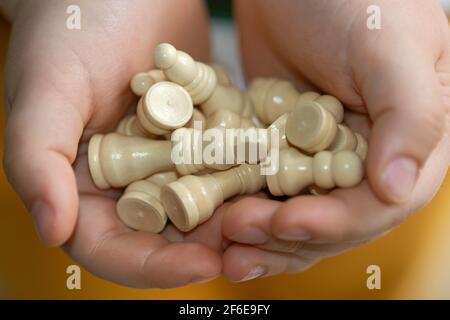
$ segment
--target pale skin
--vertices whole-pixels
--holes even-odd
[[[71,33],[64,26],[65,10],[71,1],[4,1],[1,8],[14,24],[8,61],[6,86],[7,114],[5,169],[11,183],[31,212],[41,239],[47,246],[62,246],[69,255],[96,275],[124,285],[140,287],[173,287],[210,280],[222,273],[233,282],[286,272],[302,271],[323,258],[360,245],[387,232],[430,201],[442,182],[450,163],[449,121],[450,65],[450,37],[447,21],[436,1],[418,0],[405,2],[379,1],[383,14],[383,25],[380,31],[368,31],[365,23],[368,1],[320,0],[286,1],[236,1],[236,13],[241,33],[244,64],[248,76],[275,76],[292,80],[300,88],[317,88],[338,97],[352,111],[345,116],[349,125],[370,137],[367,165],[368,179],[356,188],[334,191],[325,197],[299,196],[283,202],[268,199],[263,195],[236,199],[218,209],[212,219],[188,234],[183,234],[168,226],[161,236],[132,231],[124,226],[114,212],[118,191],[101,192],[93,186],[87,169],[86,148],[89,137],[95,133],[111,130],[134,100],[127,86],[133,73],[152,68],[152,48],[160,42],[169,42],[200,60],[208,62],[207,18],[201,1],[170,1],[78,1],[83,13],[83,30]],[[279,241],[302,241],[300,249],[290,253],[280,252]],[[173,19],[162,18],[170,12]],[[170,10],[175,5],[184,10]]]

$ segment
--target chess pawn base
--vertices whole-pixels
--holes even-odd
[[[167,221],[167,216],[160,199],[161,187],[167,183],[175,181],[177,178],[176,172],[166,172],[153,175],[147,179],[134,182],[125,189],[124,194],[119,200],[116,207],[120,218],[127,226],[136,230],[158,233],[164,229]]]
[[[289,143],[309,153],[315,153],[326,149],[331,145],[335,138],[337,130],[337,124],[333,115],[322,107],[317,103],[313,101],[311,102],[306,102],[299,105],[290,113],[286,123],[286,136]]]
[[[143,95],[138,103],[136,114],[142,127],[147,131],[156,135],[162,135],[167,134],[176,129],[182,127],[191,119],[193,112],[193,106],[192,101],[187,91],[180,86],[170,82],[163,81],[155,84]]]

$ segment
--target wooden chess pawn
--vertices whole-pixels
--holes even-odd
[[[211,67],[203,63],[194,61],[192,57],[186,53],[178,50],[170,44],[164,43],[157,46],[154,53],[154,57],[155,65],[163,71],[169,80],[184,87],[191,96],[194,104],[199,105],[204,115],[208,117],[214,112],[220,109],[228,109],[242,116],[253,119],[254,110],[247,95],[236,88],[232,86],[225,86],[218,83],[216,74]]]
[[[155,84],[142,96],[138,103],[136,113],[141,126],[147,131],[156,135],[163,135],[183,126],[191,119],[193,112],[193,106],[191,98],[184,88],[174,83],[163,81]]]
[[[286,131],[285,133],[287,118],[289,117],[289,113],[285,113],[278,118],[267,128],[269,132],[272,130],[276,129],[278,131],[279,141],[279,146],[280,150],[289,146],[286,136]]]
[[[174,171],[158,173],[144,180],[137,181],[130,184],[125,190],[123,195],[119,200],[116,207],[119,216],[126,225],[136,230],[158,233],[164,229],[167,221],[167,215],[162,205],[160,196],[161,192],[161,187],[171,182],[176,181],[178,177]]]
[[[213,128],[250,128],[255,126],[249,119],[242,117],[238,114],[226,109],[219,109],[210,115],[207,120],[206,125],[206,129]]]
[[[238,167],[233,168],[226,171],[217,172],[201,176],[185,176],[174,182],[172,182],[162,188],[161,197],[163,205],[169,218],[176,227],[180,230],[186,232],[191,230],[211,217],[215,209],[219,206],[227,199],[239,194],[245,194],[256,193],[265,187],[265,176],[260,175],[260,169],[259,165],[242,164]]]
[[[188,128],[194,128],[196,122],[197,122],[201,123],[201,127],[204,128],[205,128],[207,121],[207,120],[203,114],[202,113],[202,112],[195,108],[193,110],[193,114],[191,118],[188,123],[186,123],[185,127]]]
[[[208,128],[205,132],[189,128],[181,128],[176,130],[172,135],[172,148],[173,152],[179,160],[176,161],[176,169],[180,175],[198,174],[208,169],[219,171],[227,170],[244,162],[253,164],[265,161],[269,153],[271,138],[270,132],[266,129],[258,129],[253,127],[244,129],[239,127],[229,136],[223,127]],[[201,155],[201,160],[194,161],[196,153]],[[210,139],[204,139],[204,135],[209,135]],[[211,159],[205,159],[209,155]],[[250,133],[249,130],[255,130]],[[218,131],[212,132],[217,129]]]
[[[319,152],[312,157],[307,156],[303,154],[295,148],[287,148],[280,151],[279,158],[279,171],[274,175],[266,175],[267,185],[272,195],[279,196],[283,195],[292,196],[296,195],[309,186],[314,184],[320,188],[329,189],[336,187],[346,188],[356,186],[363,178],[364,174],[364,170],[361,158],[355,152],[349,151],[341,151],[334,153],[327,151],[323,151]]]
[[[211,169],[221,171],[226,170],[234,166],[238,165],[238,163],[226,163],[226,154],[227,150],[226,141],[203,141],[203,131],[198,130],[191,128],[180,128],[173,132],[172,137],[172,148],[175,154],[179,155],[182,160],[187,160],[176,163],[176,170],[181,175],[185,175],[198,174],[206,170]],[[215,143],[215,151],[220,149],[223,156],[217,163],[209,163],[203,159],[203,151],[207,148],[210,143]],[[199,153],[201,157],[201,161],[195,161],[195,153]]]
[[[175,169],[173,162],[171,160],[171,142],[162,140],[152,140],[136,136],[129,137],[116,133],[111,133],[107,134],[96,134],[90,140],[88,150],[88,157],[90,172],[96,186],[101,189],[105,189],[113,187],[124,187],[132,182],[140,180],[158,172],[167,171]]]
[[[139,72],[133,76],[130,82],[130,87],[133,93],[139,96],[143,96],[148,90],[151,86],[158,82],[166,81],[167,79],[164,73],[161,70],[155,69],[145,72]]]
[[[136,115],[132,114],[134,115],[128,115],[123,118],[119,123],[116,129],[116,132],[127,136],[137,136],[149,138],[153,139],[157,139],[158,136],[151,133],[144,129],[140,123]]]
[[[232,83],[228,74],[222,66],[218,64],[214,63],[210,63],[209,65],[214,71],[216,75],[217,81],[217,83],[226,86],[230,86],[233,84]]]
[[[358,153],[364,160],[367,149],[367,143],[362,136],[354,134],[351,129],[342,124],[338,124],[335,117],[318,103],[315,100],[298,104],[289,115],[286,122],[286,135],[288,142],[302,150],[309,153],[313,153],[325,150],[334,151],[347,150],[358,151]]]
[[[186,124],[183,128],[193,128],[195,127],[197,121],[197,126],[199,126],[201,124],[202,131],[206,124],[206,119],[204,116],[198,109],[194,108],[193,110],[193,114],[190,120]],[[171,140],[171,138],[173,131],[172,132],[164,135],[164,138],[167,140]]]
[[[340,101],[334,97],[329,95],[321,95],[315,92],[309,92],[299,93],[295,88],[291,82],[273,78],[257,78],[252,81],[249,87],[248,93],[252,102],[256,114],[263,123],[269,124],[285,113],[293,110],[296,105],[306,102],[314,101],[319,104],[328,111],[335,117],[337,123],[343,122],[344,108]]]
[[[140,72],[134,75],[130,82],[130,87],[134,94],[138,96],[144,95],[153,84],[163,81],[168,81],[163,71],[158,69],[154,69],[146,72]],[[215,64],[210,64],[216,75],[218,83],[227,86],[231,85],[231,81],[228,75],[222,66]]]

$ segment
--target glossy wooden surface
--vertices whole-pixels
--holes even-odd
[[[215,209],[227,199],[240,194],[251,194],[260,191],[265,185],[265,176],[260,175],[260,169],[259,165],[253,165],[243,164],[239,166],[225,171],[220,171],[201,176],[195,176],[191,175],[185,176],[174,182],[172,182],[162,188],[161,195],[162,202],[168,216],[177,228],[186,232],[191,230],[211,217]]]
[[[155,289],[143,290],[126,288],[95,277],[82,268],[82,290],[67,290],[66,285],[66,267],[77,263],[68,257],[59,249],[47,249],[39,242],[30,217],[17,196],[8,184],[0,161],[0,298],[45,299],[196,299],[332,299],[427,298],[449,298],[450,264],[450,173],[447,177],[439,192],[431,203],[386,236],[362,247],[339,256],[327,259],[305,272],[297,274],[288,274],[236,284],[229,282],[222,277],[206,284],[191,285],[183,288],[164,290]],[[382,290],[369,291],[366,286],[366,268],[373,264],[380,265],[382,272]],[[9,27],[0,18],[0,76],[4,78],[4,65],[9,31]],[[0,153],[3,157],[3,147],[5,114],[0,112]],[[0,100],[3,103],[3,94]]]
[[[294,196],[298,194],[308,186],[314,185],[324,189],[330,189],[335,187],[346,188],[355,186],[360,183],[364,175],[364,169],[361,158],[355,152],[349,151],[341,151],[334,153],[327,151],[322,151],[311,157],[303,154],[295,148],[286,148],[280,151],[279,158],[279,171],[274,175],[268,175],[266,178],[269,189],[272,195],[279,196],[283,195]]]

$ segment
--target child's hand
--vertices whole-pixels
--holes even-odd
[[[67,30],[66,25],[68,1],[20,1],[15,10],[7,70],[6,91],[8,116],[6,134],[5,167],[8,178],[31,212],[41,239],[49,246],[62,245],[69,255],[92,272],[104,278],[130,286],[149,287],[173,287],[217,277],[221,270],[222,237],[220,231],[221,214],[191,233],[184,235],[169,226],[162,235],[130,231],[119,219],[115,211],[115,205],[118,193],[113,191],[101,192],[94,187],[89,175],[86,156],[88,139],[95,133],[111,131],[134,99],[128,87],[130,78],[135,72],[151,68],[152,51],[155,45],[163,41],[172,42],[200,59],[207,60],[207,26],[206,17],[201,1],[152,1],[144,0],[122,1],[86,0],[77,2],[81,9],[81,30]],[[182,243],[186,239],[192,243]]]
[[[295,81],[303,88],[318,88],[339,98],[352,110],[360,113],[349,113],[346,118],[347,123],[356,130],[371,136],[367,164],[368,180],[349,190],[336,190],[325,196],[300,196],[284,202],[249,198],[235,204],[224,214],[223,233],[236,243],[229,247],[224,255],[224,274],[232,280],[303,270],[323,258],[360,245],[383,234],[406,219],[410,214],[427,204],[433,197],[445,176],[450,160],[449,122],[450,68],[450,37],[448,23],[437,1],[422,0],[406,1],[377,0],[381,8],[381,30],[369,30],[366,26],[367,8],[373,1],[317,0],[262,2],[241,0],[237,4],[237,15],[240,27],[244,61],[249,76],[277,76]],[[283,253],[279,240],[300,241],[292,253]],[[248,245],[260,244],[262,250]]]

